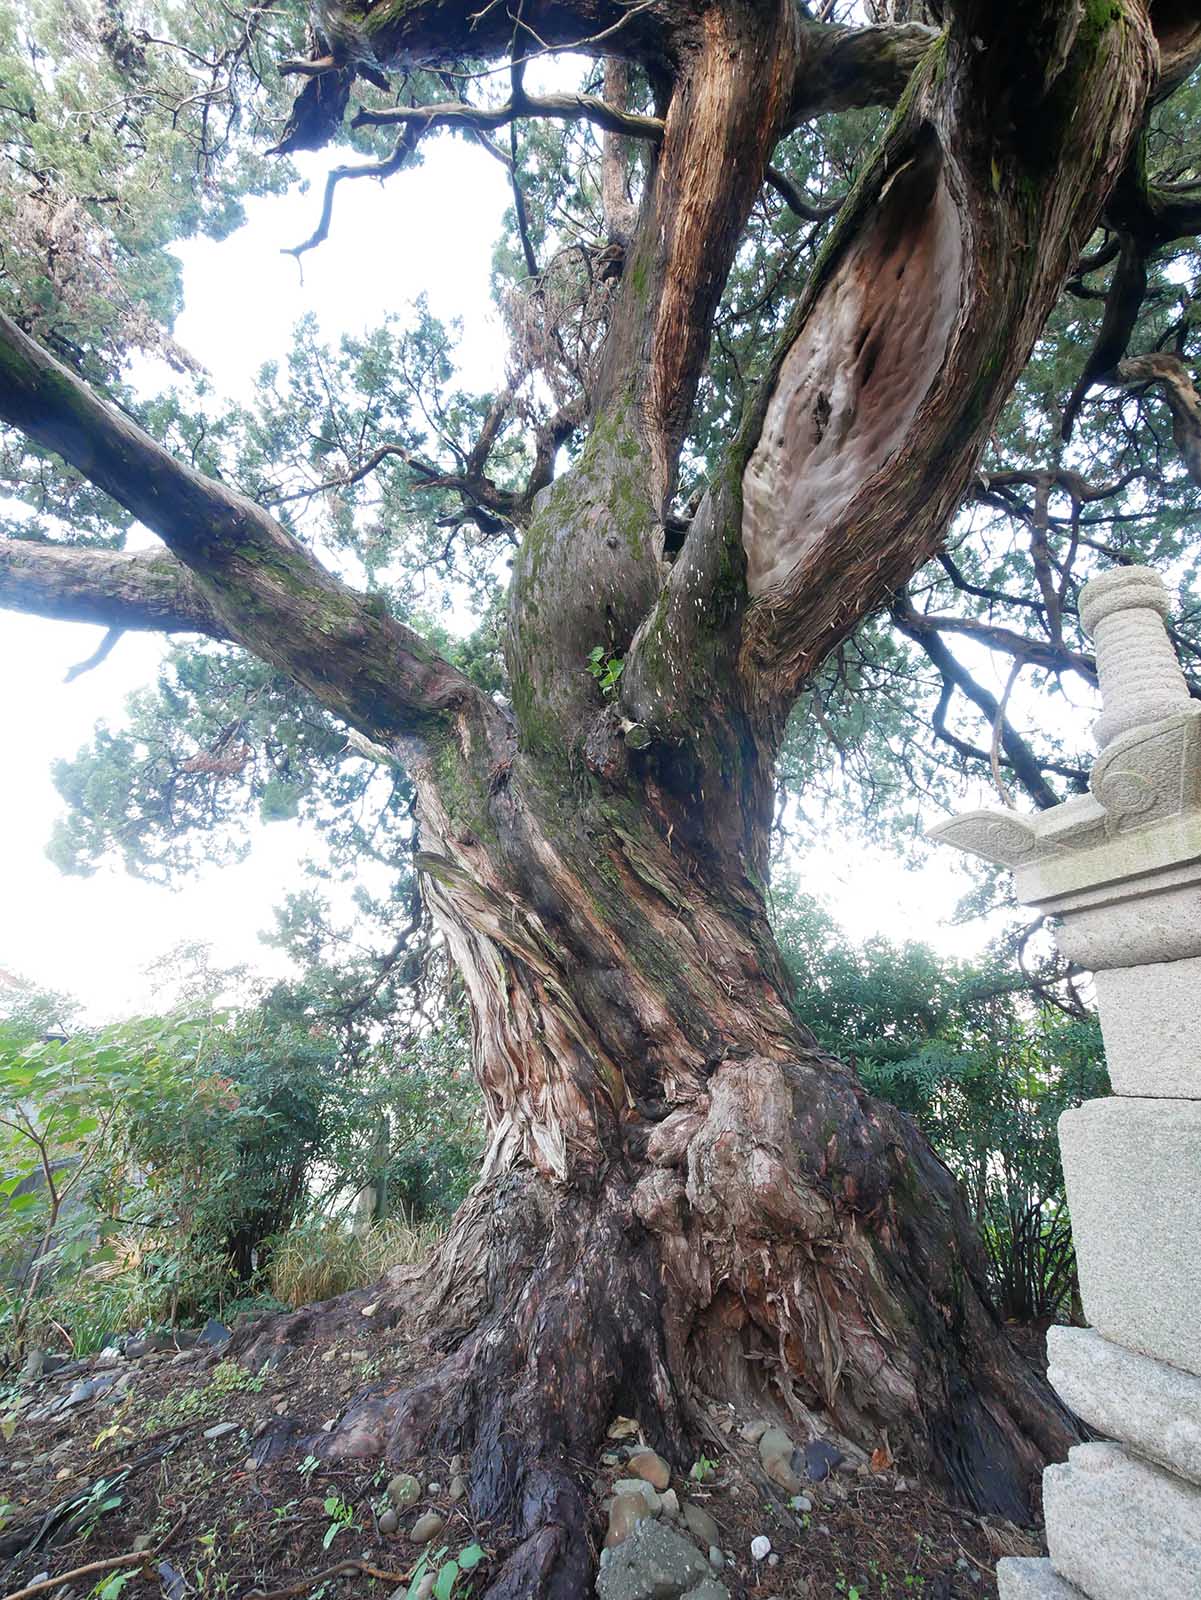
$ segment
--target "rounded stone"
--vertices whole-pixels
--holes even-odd
[[[627,1468],[634,1477],[643,1479],[659,1491],[667,1490],[670,1482],[671,1472],[668,1463],[654,1451],[640,1451],[631,1457]]]
[[[642,1493],[617,1495],[610,1504],[608,1526],[604,1542],[605,1548],[612,1548],[623,1543],[641,1522],[653,1519],[653,1512]]]
[[[438,1514],[434,1512],[427,1512],[420,1517],[410,1530],[409,1537],[412,1542],[419,1544],[428,1543],[442,1531],[444,1524],[444,1519]]]
[[[658,1515],[662,1506],[662,1501],[656,1489],[646,1480],[636,1477],[619,1479],[614,1483],[614,1493],[619,1496],[641,1495],[654,1515]]]
[[[756,1561],[762,1561],[770,1555],[771,1551],[770,1539],[764,1535],[758,1535],[751,1541],[751,1556]]]
[[[394,1476],[387,1486],[387,1495],[397,1509],[404,1510],[414,1505],[421,1498],[421,1482],[411,1474],[402,1473]]]
[[[781,1428],[769,1428],[760,1438],[758,1446],[760,1461],[764,1471],[771,1480],[790,1494],[800,1493],[804,1485],[793,1468],[793,1460],[796,1449],[794,1441]]]
[[[708,1547],[718,1545],[721,1537],[719,1528],[715,1520],[709,1513],[693,1503],[686,1501],[681,1508],[684,1522],[690,1532],[702,1545]]]
[[[399,1524],[399,1515],[395,1509],[389,1508],[380,1515],[378,1519],[379,1530],[382,1534],[389,1535],[396,1533]]]

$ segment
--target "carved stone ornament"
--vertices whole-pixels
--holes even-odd
[[[991,863],[1013,868],[1060,853],[1060,846],[1042,841],[1029,822],[1019,814],[983,809],[957,816],[930,829],[927,836],[936,842],[947,843],[978,856]]]
[[[1098,758],[1090,775],[1090,789],[1106,813],[1106,833],[1111,835],[1139,828],[1201,808],[1201,706],[1190,705],[1174,715],[1113,740]]]

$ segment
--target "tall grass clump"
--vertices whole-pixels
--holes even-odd
[[[353,1234],[344,1224],[331,1220],[301,1223],[276,1238],[270,1254],[269,1286],[272,1297],[295,1308],[374,1284],[392,1267],[416,1264],[427,1258],[446,1230],[446,1219],[415,1221],[400,1215],[375,1225],[362,1235]]]

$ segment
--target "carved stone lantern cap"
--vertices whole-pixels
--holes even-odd
[[[1057,942],[1069,958],[1092,971],[1201,957],[1201,705],[1192,700],[1165,626],[1170,596],[1158,575],[1145,567],[1127,567],[1108,572],[1087,585],[1080,596],[1081,621],[1094,637],[1103,712],[1094,729],[1101,750],[1090,775],[1089,792],[1031,816],[993,810],[969,812],[930,829],[929,836],[1014,869],[1016,898],[1058,919]]]
[[[1156,570],[1140,566],[1117,567],[1090,580],[1081,591],[1079,602],[1079,615],[1085,631],[1089,636],[1095,636],[1097,623],[1120,610],[1151,607],[1166,618],[1171,608],[1171,599],[1166,586]]]

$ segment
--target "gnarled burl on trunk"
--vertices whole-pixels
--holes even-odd
[[[616,1408],[632,1412],[677,1465],[691,1460],[696,1396],[729,1394],[891,1449],[977,1507],[1022,1519],[1042,1466],[1075,1438],[1071,1420],[1011,1346],[989,1302],[984,1263],[956,1185],[908,1119],[865,1094],[852,1071],[822,1053],[795,1012],[764,908],[774,763],[787,712],[824,656],[937,550],[998,414],[1142,127],[1160,64],[1148,0],[945,0],[946,33],[915,24],[855,29],[814,22],[793,0],[684,6],[677,0],[532,0],[521,13],[532,39],[621,56],[647,73],[658,105],[655,118],[580,100],[574,109],[652,152],[577,463],[512,509],[524,528],[511,584],[506,650],[512,710],[497,706],[418,636],[330,574],[264,510],[172,458],[5,320],[0,341],[0,415],[76,467],[162,536],[168,554],[124,557],[32,545],[0,548],[0,601],[44,614],[230,638],[280,668],[416,779],[424,892],[468,988],[490,1140],[483,1180],[456,1220],[422,1310],[428,1325],[454,1331],[445,1360],[420,1386],[364,1396],[321,1445],[334,1455],[472,1450],[472,1507],[517,1536],[489,1596],[580,1596],[592,1561],[579,1473]],[[889,129],[846,204],[775,354],[769,376],[670,562],[663,528],[714,315],[750,209],[781,137],[827,110],[893,103]],[[329,53],[311,66],[304,95],[324,76],[508,53],[515,35],[508,8],[348,0],[322,8]],[[606,701],[586,663],[594,646],[625,663],[616,696]],[[246,1355],[302,1334],[311,1312],[256,1333]],[[526,95],[516,71],[510,116],[574,114]],[[1198,44],[1174,7],[1163,7],[1176,56]],[[412,142],[412,112],[389,115]]]

